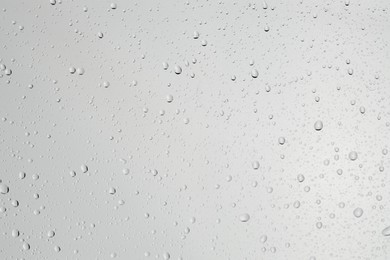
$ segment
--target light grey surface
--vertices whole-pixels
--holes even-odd
[[[294,260],[365,259],[390,260],[389,160],[390,114],[390,2],[385,0],[309,1],[200,1],[146,0],[138,1],[0,0],[0,131],[1,170],[0,175],[0,259],[182,259],[186,260],[251,259]]]

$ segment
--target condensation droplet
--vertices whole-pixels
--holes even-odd
[[[257,69],[253,69],[251,72],[251,75],[253,78],[257,78],[259,75],[259,73]]]
[[[259,170],[260,165],[259,161],[255,161],[251,163],[253,164],[252,165],[253,169],[257,170],[258,168]]]
[[[323,126],[323,122],[320,120],[319,120],[315,122],[314,127],[316,131],[318,131],[322,130]]]
[[[387,227],[382,230],[382,235],[385,236],[390,236],[390,226]]]
[[[0,193],[3,194],[7,194],[9,191],[9,187],[3,183],[0,183]]]
[[[239,216],[239,220],[242,222],[248,222],[250,219],[250,215],[246,213],[244,213]]]
[[[363,209],[361,208],[357,208],[353,211],[353,214],[356,218],[360,218],[363,214]]]
[[[82,172],[84,173],[88,172],[88,166],[84,164],[82,166],[81,164],[81,168],[80,166]]]
[[[180,66],[176,65],[175,64],[174,71],[176,74],[181,74],[182,72],[182,68]]]
[[[357,152],[355,151],[351,151],[348,156],[351,161],[353,161],[357,160],[358,156]]]

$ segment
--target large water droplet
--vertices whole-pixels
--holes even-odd
[[[382,235],[385,236],[390,236],[390,226],[386,227],[386,228],[382,230]]]
[[[7,194],[9,191],[9,187],[3,183],[0,183],[0,193],[3,194]]]
[[[244,213],[239,216],[239,220],[242,222],[248,222],[250,219],[250,215],[246,213]]]
[[[256,161],[252,162],[252,165],[253,169],[257,170],[260,166],[260,165],[259,161]]]
[[[323,122],[320,120],[319,120],[315,122],[314,127],[316,131],[318,131],[322,130],[323,126]]]
[[[253,78],[257,78],[259,75],[259,73],[257,69],[253,69],[251,72],[251,75]]]
[[[180,66],[176,65],[175,64],[174,71],[176,74],[181,74],[182,72],[182,68]]]
[[[353,211],[353,214],[356,218],[360,218],[363,214],[363,209],[361,208],[357,208]]]
[[[351,151],[348,156],[351,161],[355,161],[358,157],[358,155],[356,151]]]

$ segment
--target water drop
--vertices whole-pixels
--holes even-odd
[[[170,258],[170,254],[168,252],[164,252],[166,253],[163,253],[163,259],[165,260],[169,260]]]
[[[55,236],[55,232],[52,230],[51,230],[47,232],[47,236],[50,238],[53,238]]]
[[[198,31],[194,31],[193,36],[194,39],[198,39],[200,35]]]
[[[363,214],[363,209],[361,208],[357,208],[353,211],[353,214],[356,218],[360,218]]]
[[[382,235],[385,236],[390,236],[390,226],[386,227],[386,228],[382,230]]]
[[[16,238],[16,236],[17,238],[20,234],[19,230],[15,229],[14,228],[11,232],[12,237]]]
[[[169,95],[166,96],[166,99],[168,103],[171,103],[173,100],[173,96],[169,94]]]
[[[175,64],[174,71],[176,74],[181,74],[182,72],[182,68],[180,66],[176,65]]]
[[[250,218],[250,215],[246,213],[244,213],[245,214],[242,214],[239,216],[239,220],[242,222],[248,222]]]
[[[9,187],[3,183],[0,183],[0,193],[3,194],[7,194],[9,191]]]
[[[80,166],[82,172],[84,173],[88,172],[88,166],[84,164],[82,166],[81,164],[81,168]]]
[[[358,157],[358,155],[356,151],[351,151],[348,156],[351,161],[355,161]]]
[[[110,193],[108,194],[114,195],[116,193],[116,189],[112,187],[110,187],[108,192]]]
[[[323,126],[323,122],[320,120],[319,120],[315,122],[314,127],[316,131],[318,131],[322,130]]]
[[[253,169],[257,170],[258,168],[259,170],[260,165],[259,161],[255,161],[251,163],[253,164],[252,165]]]
[[[253,69],[251,72],[251,75],[253,78],[257,78],[259,75],[259,73],[257,69]]]
[[[85,69],[83,68],[77,68],[76,72],[80,75],[83,75],[85,73]]]

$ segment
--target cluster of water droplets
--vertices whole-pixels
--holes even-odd
[[[382,0],[326,2],[304,1],[129,1],[5,1],[0,2],[0,114],[0,148],[2,167],[0,178],[0,219],[2,226],[0,241],[0,259],[300,259],[388,259],[390,232],[389,206],[390,61],[388,57],[390,42],[390,3]]]

